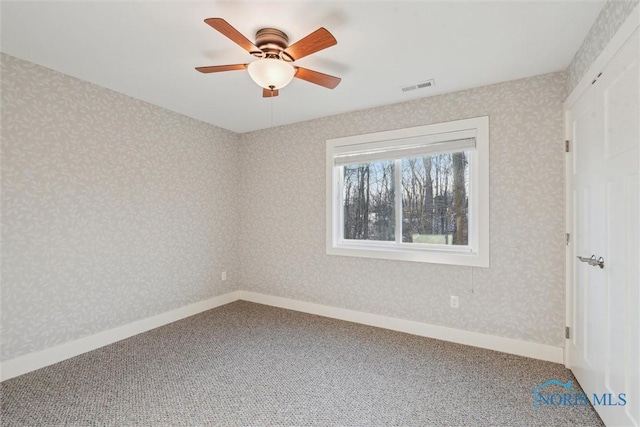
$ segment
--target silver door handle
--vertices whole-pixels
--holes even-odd
[[[602,270],[604,267],[604,261],[603,257],[599,257],[597,260],[595,255],[593,255],[589,258],[578,256],[577,257],[581,262],[585,262],[587,263],[591,266],[599,266]]]

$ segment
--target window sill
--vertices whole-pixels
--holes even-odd
[[[467,248],[463,250],[459,250],[448,248],[441,250],[433,249],[429,250],[417,249],[376,247],[350,244],[337,246],[328,246],[326,252],[328,255],[383,259],[392,260],[429,263],[481,267],[489,268],[489,254],[483,255],[471,251]]]

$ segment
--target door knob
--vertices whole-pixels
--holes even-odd
[[[604,261],[603,257],[600,257],[596,259],[596,255],[592,255],[590,258],[578,256],[576,257],[582,262],[588,263],[591,266],[599,266],[602,270],[604,267]]]

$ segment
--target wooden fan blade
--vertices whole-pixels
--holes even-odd
[[[221,18],[208,18],[203,21],[224,35],[250,53],[261,52],[259,48],[257,47],[237,30],[232,26],[228,22]]]
[[[209,73],[229,71],[239,70],[243,70],[247,68],[248,64],[231,64],[233,65],[210,66],[198,67],[194,68],[201,73]]]
[[[340,78],[329,75],[308,69],[300,67],[296,67],[297,71],[296,72],[295,77],[330,89],[334,89],[341,81]]]
[[[337,41],[329,31],[322,27],[298,41],[284,50],[284,53],[294,61],[298,60],[309,55],[337,44]]]
[[[277,90],[272,90],[263,88],[263,97],[267,98],[274,97],[279,95],[279,91],[276,89]]]

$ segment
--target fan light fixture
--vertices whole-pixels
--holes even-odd
[[[205,74],[232,71],[243,71],[247,70],[250,76],[262,89],[262,97],[267,98],[272,98],[279,95],[279,90],[287,85],[294,77],[332,90],[341,82],[340,78],[298,66],[291,65],[293,62],[337,44],[336,40],[330,32],[322,27],[290,45],[288,37],[285,32],[272,28],[262,28],[256,32],[255,44],[244,36],[226,21],[221,18],[207,18],[204,22],[222,34],[242,48],[252,56],[261,58],[250,63],[243,63],[197,67],[197,71]]]
[[[248,65],[248,73],[255,83],[264,88],[270,90],[277,90],[282,88],[291,82],[296,72],[294,66],[289,63],[279,59],[271,58],[265,58],[253,62]]]

